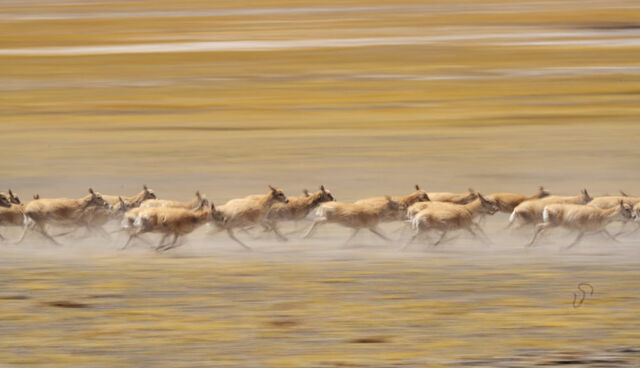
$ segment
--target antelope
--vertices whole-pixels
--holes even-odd
[[[3,193],[0,193],[0,225],[13,225],[16,220],[16,218],[20,220],[21,224],[23,216],[20,211],[16,211],[22,208],[22,206],[13,204],[8,196]],[[0,241],[5,239],[0,233]]]
[[[586,204],[592,200],[586,189],[582,189],[579,195],[573,196],[549,196],[539,199],[524,201],[515,207],[509,218],[509,224],[507,228],[511,227],[516,221],[520,221],[522,227],[528,225],[534,225],[542,221],[542,213],[546,205],[555,204]]]
[[[199,191],[196,191],[194,199],[189,202],[182,202],[170,200],[149,199],[142,202],[139,207],[143,208],[158,207],[170,207],[175,208],[194,209],[199,207],[203,199]]]
[[[26,216],[24,214],[24,205],[14,193],[9,189],[9,196],[11,204],[10,207],[0,207],[0,226],[19,226],[21,227],[25,225]],[[40,197],[36,194],[34,194],[34,199],[38,199]],[[0,233],[0,240],[4,240],[4,238]],[[0,193],[0,198],[2,195]]]
[[[115,206],[119,204],[121,200],[133,207],[140,207],[141,203],[147,200],[152,200],[157,198],[153,190],[149,189],[145,183],[142,191],[134,195],[129,197],[116,195],[102,195],[104,200],[110,204],[110,205]]]
[[[640,202],[640,197],[634,197],[630,196],[624,192],[620,190],[621,196],[605,196],[593,198],[587,205],[593,207],[603,209],[607,209],[612,208],[618,206],[619,202],[622,201],[629,206],[633,207]],[[616,234],[617,235],[623,233],[626,226],[629,221],[628,219],[621,219],[622,223],[622,226]]]
[[[303,236],[303,238],[309,238],[317,227],[323,224],[333,223],[348,227],[353,229],[351,236],[346,240],[345,244],[352,240],[360,230],[366,228],[374,234],[385,240],[389,240],[380,230],[378,226],[383,220],[405,209],[404,205],[396,201],[389,196],[385,196],[386,204],[382,207],[375,203],[366,202],[362,203],[330,202],[322,204],[316,211],[316,215],[321,217],[316,218],[311,226]]]
[[[625,196],[605,196],[593,198],[590,202],[587,203],[588,206],[594,207],[602,209],[607,209],[612,208],[618,206],[620,201],[628,205],[633,206],[638,203],[640,203],[640,197],[634,197],[623,195]]]
[[[278,222],[285,221],[296,221],[304,219],[311,211],[322,203],[336,201],[331,192],[325,189],[324,185],[321,185],[319,191],[311,195],[307,190],[303,190],[305,197],[288,197],[288,203],[277,202],[272,205],[267,214],[265,219],[265,223],[268,227],[268,229],[273,230],[278,238],[287,241],[286,237],[280,233],[277,226]]]
[[[415,184],[415,192],[409,195],[401,197],[396,196],[390,197],[401,205],[397,211],[393,212],[385,210],[388,205],[387,197],[376,197],[359,200],[354,203],[357,204],[364,204],[378,208],[379,211],[384,212],[384,216],[380,217],[380,222],[400,221],[404,219],[406,214],[405,212],[407,208],[416,203],[420,203],[430,201],[430,197],[427,193],[420,189],[419,185]]]
[[[4,197],[12,204],[20,205],[22,203],[21,202],[18,196],[13,193],[11,189],[9,189],[8,192],[8,194],[1,192],[0,193],[0,197]]]
[[[111,206],[103,199],[101,194],[96,192],[91,188],[89,188],[89,195],[79,199],[58,198],[50,199],[40,199],[29,202],[24,208],[25,222],[23,234],[17,243],[21,243],[24,239],[29,230],[36,230],[54,244],[59,245],[59,243],[46,231],[45,227],[47,224],[62,225],[87,225],[82,223],[84,214],[87,209],[93,207],[107,207]]]
[[[263,224],[268,213],[273,204],[279,202],[286,203],[290,202],[281,190],[269,185],[270,190],[269,193],[262,195],[252,195],[242,198],[231,200],[218,208],[223,215],[225,219],[223,223],[215,223],[219,231],[226,230],[229,237],[247,250],[251,250],[251,248],[235,237],[233,230],[235,228],[241,228],[252,225]]]
[[[440,238],[432,245],[436,246],[441,243],[448,232],[461,229],[465,230],[475,237],[478,237],[477,231],[486,238],[486,236],[482,230],[473,220],[477,216],[484,214],[491,215],[500,210],[498,205],[493,201],[487,199],[477,192],[475,201],[463,205],[448,203],[441,203],[429,206],[415,215],[412,220],[412,227],[415,231],[413,236],[409,240],[402,249],[406,249],[416,238],[433,230],[439,230],[441,234]]]
[[[158,245],[154,248],[158,251],[164,251],[175,248],[179,237],[190,233],[200,226],[207,222],[223,222],[224,218],[222,213],[216,209],[213,203],[209,206],[209,201],[205,199],[200,202],[200,206],[194,210],[185,208],[167,207],[159,207],[137,208],[132,214],[130,210],[125,216],[127,220],[135,215],[135,220],[132,222],[133,226],[133,232],[122,248],[125,249],[131,242],[134,239],[145,233],[153,232],[164,234]],[[165,244],[165,240],[173,234],[173,240],[169,243]],[[127,226],[130,222],[124,222]]]
[[[4,207],[7,208],[11,206],[12,204],[12,203],[9,197],[3,193],[0,193],[0,207]]]
[[[427,193],[431,201],[444,202],[448,202],[458,204],[466,204],[476,199],[476,192],[472,188],[468,188],[468,193],[459,194],[447,192],[433,192]]]
[[[545,206],[542,213],[543,222],[536,225],[534,236],[527,246],[532,246],[536,240],[545,230],[555,227],[562,227],[579,232],[578,236],[567,248],[571,248],[580,242],[584,235],[588,233],[603,233],[614,241],[618,241],[605,228],[607,224],[613,221],[631,219],[636,217],[631,206],[625,203],[621,200],[616,207],[605,209],[587,206],[572,204],[550,204]]]
[[[547,197],[551,194],[543,189],[545,188],[540,185],[538,192],[530,196],[512,193],[494,193],[487,196],[486,195],[486,199],[494,201],[498,206],[500,212],[507,213],[512,213],[515,207],[521,203],[529,200],[533,200]]]

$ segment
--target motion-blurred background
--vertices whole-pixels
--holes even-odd
[[[319,3],[298,1],[4,1],[0,5],[0,95],[3,181],[25,190],[72,196],[90,184],[105,192],[137,190],[144,181],[161,193],[190,195],[196,187],[224,198],[273,184],[292,192],[324,182],[345,196],[406,192],[417,181],[429,190],[533,190],[541,184],[556,192],[574,192],[584,185],[598,192],[636,189],[640,106],[640,5],[635,1],[332,1]]]

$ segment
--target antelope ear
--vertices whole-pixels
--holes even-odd
[[[95,195],[95,193],[93,189],[91,188],[89,188],[89,193],[93,195]]]
[[[122,209],[125,209],[126,208],[126,204],[120,195],[119,197],[118,195],[118,199]]]
[[[38,200],[40,197],[41,196],[37,193],[35,193],[34,195],[33,193],[33,198],[34,200]]]
[[[15,197],[11,189],[8,189],[8,193],[10,196],[11,197]]]
[[[303,194],[305,197],[309,197],[310,196],[309,192],[306,188],[302,190]]]
[[[626,197],[630,196],[625,192],[622,190],[620,190],[620,194],[625,197]],[[10,193],[11,195],[11,192]]]
[[[418,192],[420,189],[420,188],[418,184],[415,184],[415,188]]]
[[[213,201],[210,202],[211,206],[211,210],[214,211],[215,210],[215,206],[213,202]]]
[[[269,185],[269,189],[270,188],[272,192],[276,192],[276,188],[275,188],[271,185]]]
[[[324,185],[321,185],[320,188],[321,191],[324,192],[326,191]]]
[[[540,192],[543,192],[544,191],[544,187],[542,186],[540,186],[539,189]]]
[[[143,184],[143,187],[144,191],[148,191],[148,188],[146,184]]]
[[[202,198],[200,193],[198,189],[195,193],[195,196],[199,199],[197,200],[201,200],[201,198]]]

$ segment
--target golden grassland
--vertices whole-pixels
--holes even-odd
[[[273,256],[177,257],[130,254],[126,257],[92,256],[83,259],[31,260],[28,264],[11,252],[6,258],[15,262],[3,267],[2,343],[0,361],[10,365],[25,365],[37,367],[154,365],[158,367],[217,366],[267,366],[280,367],[313,366],[457,366],[464,361],[476,361],[476,366],[509,366],[554,365],[563,360],[583,361],[586,366],[606,362],[611,365],[640,362],[636,343],[640,329],[636,315],[640,301],[633,291],[637,289],[636,263],[618,263],[614,269],[602,268],[594,259],[580,260],[555,256],[542,260],[472,258],[433,254],[383,260],[361,256],[358,262],[309,258],[285,261]],[[586,280],[595,284],[596,292],[581,308],[572,308],[571,301],[576,282]]]
[[[384,141],[384,137],[410,136],[431,138],[473,133],[487,144],[474,152],[505,166],[526,160],[520,153],[496,153],[489,148],[511,142],[526,149],[528,142],[542,142],[574,125],[578,135],[607,147],[624,145],[629,153],[639,154],[633,140],[637,138],[640,49],[637,45],[639,8],[629,1],[597,2],[413,2],[333,2],[321,4],[294,2],[167,2],[108,3],[6,5],[0,27],[0,50],[35,49],[36,55],[4,55],[0,57],[3,152],[14,152],[14,161],[2,164],[5,177],[23,181],[28,190],[35,189],[28,178],[59,177],[62,169],[66,175],[158,175],[168,172],[183,175],[202,170],[239,172],[251,167],[263,176],[281,168],[312,171],[340,166],[344,156],[352,160],[347,169],[355,170],[371,162],[370,155],[391,150],[404,162],[435,158],[432,151],[449,153],[468,146],[468,142],[452,145],[433,140],[407,147],[403,138]],[[320,42],[314,47],[290,46],[273,50],[178,51],[174,48],[190,42],[216,42],[255,41]],[[44,56],[37,53],[48,48],[159,44],[170,43],[165,51],[154,53],[105,53],[90,51],[77,55]],[[372,38],[397,40],[390,43],[336,47],[326,40],[360,40]],[[622,143],[600,132],[610,126],[628,130]],[[517,128],[530,137],[511,138],[492,127]],[[345,147],[344,137],[353,137],[353,146]],[[565,145],[581,144],[577,139],[564,140]],[[553,164],[553,157],[542,157],[542,163]],[[527,131],[533,126],[546,126],[544,130]],[[553,41],[561,44],[534,44],[540,41]],[[436,169],[421,161],[424,170]],[[463,165],[458,175],[470,168]]]

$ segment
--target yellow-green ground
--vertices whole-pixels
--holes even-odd
[[[595,195],[625,190],[638,196],[640,144],[640,7],[636,0],[494,1],[62,1],[33,0],[0,2],[0,190],[10,187],[27,200],[34,191],[45,197],[82,197],[89,185],[104,193],[132,195],[146,182],[162,198],[189,199],[197,188],[218,204],[235,197],[266,191],[267,183],[281,187],[290,195],[325,184],[339,200],[409,192],[416,182],[429,191],[464,191],[470,186],[483,192],[511,191],[531,194],[540,184],[556,194],[573,194],[585,186]],[[0,246],[0,366],[57,367],[466,366],[639,366],[638,238],[628,237],[618,246],[596,239],[571,252],[555,251],[569,240],[557,234],[536,250],[522,250],[528,235],[503,234],[504,215],[489,220],[491,249],[460,239],[438,250],[418,247],[406,253],[396,251],[399,245],[359,237],[353,250],[339,248],[347,232],[330,227],[311,242],[276,243],[273,239],[252,241],[253,254],[240,251],[221,236],[208,240],[198,231],[181,249],[159,256],[143,247],[125,252],[115,251],[124,239],[105,240],[64,238],[65,247],[52,248],[35,236],[22,246]],[[597,293],[576,310],[570,304],[577,282],[592,282]],[[18,229],[0,229],[10,240],[18,237]]]

